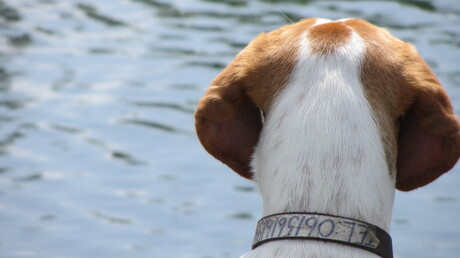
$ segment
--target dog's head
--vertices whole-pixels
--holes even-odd
[[[361,63],[360,79],[367,99],[379,125],[390,171],[396,170],[396,189],[408,191],[428,184],[453,167],[460,156],[460,125],[447,95],[435,76],[411,44],[402,41],[392,36],[385,30],[358,19],[351,19],[327,22],[317,19],[307,19],[298,23],[286,26],[267,34],[261,33],[213,80],[212,85],[198,104],[195,115],[197,134],[202,144],[209,153],[245,178],[251,179],[252,175],[250,161],[263,126],[262,115],[270,112],[270,108],[276,96],[288,82],[298,60],[299,44],[302,37],[307,37],[311,44],[311,51],[320,55],[329,55],[346,42],[354,32],[365,42],[365,53]],[[292,108],[296,108],[294,100]]]

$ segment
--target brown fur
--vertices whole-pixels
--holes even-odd
[[[345,23],[353,28],[367,43],[366,48],[366,54],[363,65],[362,80],[366,95],[373,109],[374,116],[378,119],[390,171],[396,171],[396,186],[399,190],[408,191],[428,184],[453,167],[457,161],[460,154],[460,137],[458,133],[460,129],[458,120],[454,114],[450,100],[435,76],[411,44],[396,39],[386,31],[361,20],[350,20]]]
[[[271,103],[277,93],[287,82],[297,60],[299,36],[314,23],[315,19],[308,19],[294,25],[286,26],[267,34],[261,33],[214,79],[210,88],[200,101],[195,113],[197,134],[202,144],[209,153],[245,178],[252,179],[252,174],[249,166],[250,158],[257,143],[262,124],[259,110],[265,113],[269,111]]]
[[[349,27],[345,26],[343,22],[332,22],[318,25],[310,29],[308,34],[311,44],[311,51],[314,53],[324,55],[329,55],[333,53],[336,49],[345,44],[352,34],[352,31]]]
[[[267,34],[261,34],[254,40],[213,80],[213,84],[201,100],[195,113],[197,134],[206,150],[242,176],[250,179],[252,175],[249,166],[250,158],[257,143],[262,125],[260,112],[269,113],[272,102],[287,82],[297,61],[300,37],[308,35],[313,53],[325,55],[332,54],[337,48],[346,43],[353,29],[366,43],[366,51],[362,66],[361,78],[366,96],[370,104],[381,131],[381,136],[391,174],[396,177],[396,187],[401,190],[408,191],[429,183],[452,168],[460,155],[460,125],[453,111],[449,98],[434,75],[412,46],[391,36],[388,32],[362,20],[356,19],[322,24],[312,27],[316,19],[307,19],[295,24],[286,26]]]

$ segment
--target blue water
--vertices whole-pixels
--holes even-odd
[[[456,0],[420,1],[359,1],[195,0],[7,0],[0,0],[0,258],[27,257],[59,258],[142,257],[237,257],[249,250],[255,224],[261,215],[261,200],[252,183],[239,177],[206,153],[197,141],[194,131],[193,110],[212,79],[259,32],[272,30],[304,17],[322,17],[334,19],[353,16],[364,18],[387,28],[395,35],[414,44],[433,69],[452,98],[456,111],[460,114],[460,6]],[[397,193],[391,234],[393,238],[396,257],[460,257],[460,167],[458,167],[427,187],[408,193]]]

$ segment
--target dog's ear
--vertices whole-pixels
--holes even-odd
[[[269,46],[274,45],[268,43],[269,38],[267,34],[261,33],[243,49],[231,63],[214,79],[211,86],[199,102],[195,114],[195,124],[198,137],[204,148],[213,156],[228,166],[240,175],[248,179],[252,179],[252,174],[250,166],[252,155],[257,144],[262,127],[262,120],[261,109],[266,108],[267,102],[271,99],[268,93],[272,94],[266,78],[271,69],[267,68],[271,63],[266,61]]]
[[[432,182],[455,165],[460,155],[460,124],[454,113],[449,97],[427,65],[417,53],[413,45],[407,44],[403,75],[405,83],[413,92],[414,100],[402,118],[398,142],[398,153],[396,183],[396,188],[403,191],[409,191]]]
[[[213,80],[212,85],[198,104],[195,114],[196,130],[201,143],[209,153],[245,178],[252,179],[252,175],[250,166],[251,157],[258,142],[260,133],[262,129],[262,111],[266,113],[269,109],[273,99],[287,81],[297,61],[298,41],[293,39],[301,36],[307,26],[311,26],[316,19],[309,19],[302,22],[302,26],[287,26],[269,33],[270,34],[261,33],[245,47],[229,65]]]
[[[250,160],[254,150],[255,145],[257,144],[262,126],[261,112],[253,103],[247,95],[241,85],[235,82],[230,82],[226,81],[226,85],[211,86],[199,103],[195,113],[195,119],[196,131],[199,139],[206,150],[213,156],[228,166],[242,176],[248,179],[252,179],[252,174],[250,170]],[[226,80],[219,80],[223,82]]]

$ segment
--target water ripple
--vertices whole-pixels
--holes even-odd
[[[143,161],[138,160],[131,155],[130,154],[119,151],[113,151],[112,150],[111,155],[113,158],[121,160],[131,165],[146,165],[147,163]]]
[[[158,122],[145,120],[139,119],[123,119],[119,120],[119,123],[123,123],[137,125],[153,129],[160,130],[165,132],[178,133],[183,133],[184,131]]]
[[[0,1],[0,17],[1,17],[7,21],[19,21],[21,18],[19,11],[6,4],[5,3],[4,1]]]
[[[102,14],[93,6],[86,4],[77,4],[76,7],[82,11],[90,18],[94,20],[102,23],[109,26],[125,26],[127,25],[123,22],[114,18]]]
[[[129,225],[133,223],[132,219],[128,218],[121,217],[107,214],[100,211],[94,211],[90,213],[94,216],[94,217],[110,223],[113,224],[125,225]]]
[[[157,108],[162,108],[174,110],[182,112],[188,114],[192,114],[194,113],[194,109],[181,105],[172,103],[158,102],[150,101],[152,102],[146,101],[133,101],[128,104],[136,106],[140,107]]]

